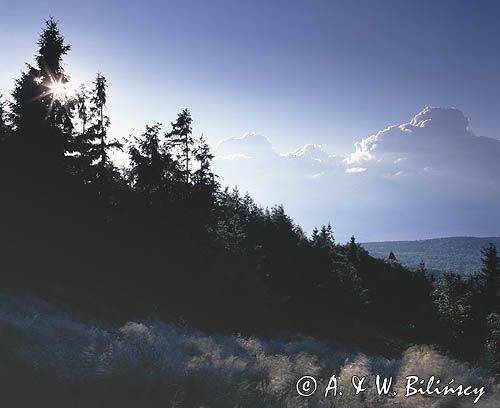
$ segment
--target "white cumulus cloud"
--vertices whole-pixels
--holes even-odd
[[[263,135],[249,134],[222,142],[216,150],[215,168],[225,185],[238,185],[241,190],[248,191],[262,204],[284,203],[293,217],[307,229],[330,220],[340,236],[344,238],[355,232],[361,239],[407,239],[454,235],[500,235],[500,216],[496,207],[500,199],[500,140],[475,135],[469,128],[469,121],[459,109],[427,107],[406,123],[389,127],[355,143],[354,151],[347,156],[329,154],[316,144],[308,144],[289,153],[278,153]]]

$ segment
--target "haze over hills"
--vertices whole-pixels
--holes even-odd
[[[476,135],[469,127],[469,120],[460,110],[453,108],[426,107],[405,123],[388,127],[358,141],[350,154],[331,154],[317,144],[310,143],[291,152],[281,152],[275,149],[270,139],[258,134],[250,134],[226,140],[215,149],[214,168],[224,186],[237,186],[243,192],[247,191],[260,205],[271,206],[277,203],[283,204],[291,216],[307,231],[330,221],[337,241],[345,242],[354,234],[359,241],[371,241],[427,239],[442,236],[497,236],[500,226],[496,203],[500,202],[500,140]],[[317,142],[311,135],[310,142]]]
[[[386,258],[391,251],[395,254],[399,262],[408,267],[416,267],[423,260],[427,268],[434,271],[451,271],[463,275],[473,274],[480,270],[481,266],[481,250],[491,242],[500,248],[500,237],[449,237],[444,238],[410,241],[395,241],[373,242],[362,243],[362,246],[373,256],[379,258]]]

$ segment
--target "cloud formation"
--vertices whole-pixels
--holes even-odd
[[[477,136],[469,129],[469,121],[459,109],[427,107],[407,123],[389,127],[356,143],[354,151],[346,156],[328,154],[317,144],[308,144],[289,153],[278,153],[263,135],[249,134],[222,142],[216,150],[215,167],[223,183],[230,186],[238,185],[241,190],[248,191],[264,206],[282,202],[295,219],[307,229],[331,221],[342,240],[353,233],[364,239],[409,239],[456,235],[500,235],[500,216],[496,207],[500,199],[500,140]]]
[[[500,144],[499,140],[482,137],[477,137],[468,129],[469,121],[459,110],[427,107],[413,118],[409,123],[397,126],[392,126],[356,143],[355,150],[345,161],[346,166],[366,167],[371,168],[394,175],[421,173],[448,176],[458,176],[462,178],[473,179],[477,182],[492,182],[496,186],[500,172]]]

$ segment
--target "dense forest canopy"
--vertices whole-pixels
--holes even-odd
[[[392,253],[387,260],[375,259],[352,238],[346,245],[335,241],[332,225],[317,227],[309,238],[281,207],[261,208],[247,195],[221,187],[211,168],[212,153],[204,138],[192,134],[190,110],[183,109],[168,127],[158,123],[146,125],[143,134],[131,136],[126,145],[108,137],[110,119],[106,113],[107,80],[100,72],[93,83],[72,95],[67,92],[68,75],[62,61],[70,49],[53,18],[47,21],[40,37],[34,65],[29,64],[16,81],[11,101],[0,103],[0,181],[3,195],[0,201],[2,270],[2,285],[15,288],[27,288],[70,303],[77,313],[101,313],[105,318],[120,311],[149,312],[180,316],[193,324],[204,328],[252,333],[271,333],[280,330],[296,330],[341,339],[355,344],[363,341],[386,347],[385,352],[395,351],[397,341],[387,344],[387,336],[407,342],[430,342],[471,360],[480,356],[487,347],[497,370],[500,359],[500,262],[494,244],[483,250],[483,267],[477,278],[462,278],[450,272],[435,283],[422,264],[413,270],[403,267]],[[117,148],[128,153],[130,165],[119,170],[109,156]]]

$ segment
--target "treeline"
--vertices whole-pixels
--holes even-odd
[[[40,37],[35,66],[29,65],[16,82],[11,102],[0,104],[0,219],[2,227],[0,235],[1,277],[4,286],[28,286],[42,290],[59,287],[58,297],[64,297],[76,312],[92,309],[90,298],[106,304],[106,310],[96,308],[93,312],[105,314],[117,309],[146,310],[181,316],[194,324],[208,329],[269,333],[279,330],[298,330],[364,344],[386,345],[388,353],[395,345],[387,344],[385,334],[408,341],[434,343],[468,358],[478,358],[486,344],[500,362],[499,262],[494,245],[484,251],[484,267],[477,279],[466,280],[448,273],[437,283],[428,275],[423,264],[415,271],[402,267],[392,255],[386,262],[372,257],[352,238],[348,244],[336,243],[330,224],[315,230],[310,238],[287,215],[282,207],[261,208],[247,195],[221,188],[211,169],[212,153],[203,138],[192,135],[190,111],[184,109],[166,129],[159,123],[146,126],[142,134],[131,137],[125,145],[108,137],[110,119],[106,114],[107,82],[101,73],[88,90],[83,86],[74,96],[67,93],[68,78],[61,61],[69,49],[54,20],[49,19]],[[130,165],[119,170],[110,158],[113,148],[127,151]]]

